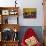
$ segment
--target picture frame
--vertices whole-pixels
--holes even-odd
[[[23,8],[23,17],[26,18],[36,18],[37,13],[37,9],[35,8]]]
[[[9,15],[9,10],[2,10],[2,15]]]

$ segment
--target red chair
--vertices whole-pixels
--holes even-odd
[[[27,43],[26,45],[25,40],[33,36],[37,39],[37,35],[36,34],[32,28],[31,28],[27,29],[27,31],[25,33],[24,37],[22,39],[21,46],[27,46]],[[38,41],[36,45],[34,46],[41,46],[41,45],[38,40],[36,41]]]

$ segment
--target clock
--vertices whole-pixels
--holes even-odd
[[[2,15],[9,15],[9,10],[2,10]]]

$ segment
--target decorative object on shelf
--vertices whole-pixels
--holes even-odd
[[[11,40],[14,41],[18,40],[18,32],[16,32],[9,28],[5,28],[2,32],[2,40],[7,41]]]
[[[13,40],[16,41],[14,40],[19,40],[18,37],[18,32],[14,32]]]
[[[2,10],[2,15],[9,15],[9,10]]]
[[[17,30],[15,26],[13,30],[15,32],[17,32]]]
[[[8,24],[8,19],[9,18],[5,19],[5,24]]]
[[[14,33],[15,31],[14,36],[14,41],[17,40],[18,40],[18,33],[16,28],[14,26]]]
[[[36,8],[23,8],[23,17],[26,18],[36,18],[37,10]]]
[[[12,30],[8,28],[5,28],[2,33],[2,40],[6,41],[11,40],[12,40]]]
[[[2,23],[3,24],[8,24],[8,16],[4,15],[3,14]]]
[[[8,14],[13,15],[17,15],[18,12],[15,10],[10,10],[10,13]]]

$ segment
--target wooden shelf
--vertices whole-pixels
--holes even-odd
[[[13,41],[13,40],[15,36],[14,36],[13,39],[11,39],[9,41],[6,41],[4,39],[2,39],[3,37],[2,37],[3,34],[2,34],[4,29],[8,28],[8,29],[12,29],[10,31],[12,30],[12,31],[14,31],[14,33],[17,32],[17,34],[20,28],[19,24],[18,24],[18,17],[19,17],[18,10],[19,7],[0,7],[0,20],[1,20],[1,24],[0,23],[1,41],[0,41],[0,46],[18,46],[18,42],[20,41],[17,39],[17,42],[15,38],[15,41]],[[10,24],[8,23],[8,19],[7,18],[8,16],[14,16],[15,17],[17,16],[17,24]],[[15,20],[13,19],[15,21],[16,19]],[[18,38],[17,36],[16,36]],[[16,13],[17,12],[17,13]],[[6,18],[6,19],[5,19]],[[15,35],[15,34],[14,35]],[[12,37],[11,38],[12,38]]]
[[[14,29],[18,29],[16,30],[19,31],[20,27],[17,23],[16,25],[14,24],[1,24],[0,27],[1,25],[1,30],[6,29],[4,28],[9,28],[13,30],[14,32]]]

